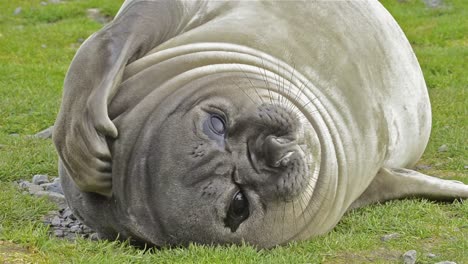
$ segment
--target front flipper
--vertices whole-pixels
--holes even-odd
[[[396,199],[411,198],[425,198],[433,200],[448,201],[459,199],[468,198],[468,186],[460,182],[442,179],[430,176],[408,169],[394,169],[382,168],[368,187],[360,197],[351,205],[349,209],[358,208],[369,204]]]
[[[183,27],[184,17],[188,17],[189,8],[181,2],[171,1],[141,0],[128,0],[114,21],[100,31],[91,36],[80,48],[73,60],[64,83],[64,91],[61,108],[55,124],[53,139],[63,165],[74,182],[81,191],[92,192],[111,197],[112,191],[111,154],[105,138],[117,138],[118,130],[108,116],[108,105],[120,84],[125,66],[143,55],[161,43],[178,34]]]

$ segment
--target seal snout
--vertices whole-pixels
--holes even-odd
[[[287,167],[291,160],[291,158],[296,152],[296,147],[297,145],[295,141],[280,137],[275,136],[271,135],[266,137],[262,147],[263,152],[265,156],[265,160],[267,165],[274,168],[283,167]]]

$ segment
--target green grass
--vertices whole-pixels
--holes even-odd
[[[434,263],[445,259],[468,264],[468,203],[434,203],[423,200],[396,201],[364,208],[348,213],[334,230],[325,236],[268,250],[257,251],[249,246],[213,247],[193,245],[186,249],[140,250],[119,242],[94,242],[81,239],[73,243],[50,237],[40,218],[54,207],[46,201],[33,198],[18,191],[11,182],[20,179],[29,179],[35,174],[56,175],[57,156],[50,140],[35,139],[28,136],[52,125],[60,104],[62,83],[68,66],[79,44],[79,39],[84,39],[102,26],[86,17],[86,9],[100,7],[106,15],[114,15],[122,1],[108,0],[73,0],[42,6],[39,0],[12,0],[1,2],[0,7],[0,242],[0,258],[37,263],[157,263],[401,263],[400,255],[411,248],[418,251],[418,263]],[[433,111],[433,129],[429,145],[419,164],[432,166],[425,173],[468,182],[468,128],[468,2],[464,0],[447,0],[443,8],[427,9],[421,0],[406,1],[384,0],[382,2],[394,16],[408,36],[422,67],[430,94]],[[385,242],[380,241],[380,236],[399,232],[399,238]],[[437,148],[445,143],[449,151],[438,153]],[[425,255],[430,252],[438,256],[432,260]],[[14,11],[19,5],[23,10],[15,16]]]

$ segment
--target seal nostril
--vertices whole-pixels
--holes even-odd
[[[262,148],[266,163],[270,166],[275,168],[288,166],[291,159],[291,156],[295,153],[297,145],[295,141],[287,138],[272,136],[268,136],[264,140]]]
[[[289,151],[277,161],[272,165],[275,167],[281,167],[279,166],[285,167],[289,164],[290,160],[290,158],[294,153],[294,151]]]

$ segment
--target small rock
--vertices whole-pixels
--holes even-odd
[[[443,1],[441,0],[423,0],[427,7],[430,8],[437,8],[442,6],[443,5]]]
[[[60,182],[54,182],[50,183],[42,184],[41,187],[43,187],[45,191],[58,193],[60,194],[64,194]]]
[[[448,150],[448,146],[445,144],[441,145],[438,149],[438,152],[447,152]]]
[[[36,194],[43,191],[43,188],[41,186],[37,185],[28,182],[24,182],[20,184],[20,188],[22,186],[26,186],[22,188],[24,189],[27,189],[29,194],[33,195],[37,195]]]
[[[10,136],[15,137],[19,137],[19,134],[17,133],[11,133]]]
[[[21,189],[25,189],[29,188],[29,186],[31,183],[27,181],[20,180],[18,183],[18,185]]]
[[[81,228],[77,225],[72,225],[70,228],[70,232],[74,232],[75,233],[79,231],[80,229]]]
[[[17,7],[14,11],[14,15],[18,15],[22,12],[22,8],[21,7]]]
[[[64,237],[64,233],[63,230],[55,230],[54,233],[55,236],[58,237]]]
[[[74,218],[72,217],[73,215],[72,211],[68,208],[66,208],[62,216],[65,218],[69,218],[73,220],[76,220],[71,218]]]
[[[42,1],[41,0],[40,5],[45,6],[47,5],[47,2]]]
[[[63,221],[62,221],[60,226],[63,227],[71,227],[73,225],[71,220],[65,220]]]
[[[62,221],[58,216],[54,216],[54,217],[51,221],[51,225],[54,226],[60,226],[60,225]]]
[[[39,197],[43,197],[44,196],[48,198],[51,202],[55,203],[58,207],[62,209],[67,207],[67,204],[64,195],[58,193],[43,191],[41,191],[34,194],[35,195]]]
[[[403,256],[403,260],[404,264],[415,264],[416,262],[417,252],[414,250],[410,250],[406,252],[401,256]]]
[[[458,264],[456,262],[448,261],[444,261],[435,263],[436,264]]]
[[[41,48],[45,48],[43,49],[47,48],[47,45],[46,44],[42,44],[41,47]]]
[[[400,236],[401,235],[397,233],[393,233],[391,234],[385,235],[380,238],[381,240],[381,241],[385,242],[390,240],[399,238]]]
[[[71,220],[76,221],[78,220],[74,214],[72,213],[69,217]]]
[[[429,258],[435,258],[436,256],[436,255],[432,253],[429,253],[425,255]]]
[[[464,169],[468,169],[468,165],[466,165],[465,164]],[[1,145],[0,147],[1,149]]]
[[[69,233],[64,237],[67,239],[71,241],[75,240],[76,238],[76,234],[71,232]]]
[[[61,3],[61,0],[49,0],[48,2],[52,4],[57,4]]]
[[[38,174],[39,175],[34,175],[32,179],[32,183],[37,185],[46,184],[44,183],[49,183],[48,175],[44,175]]]

